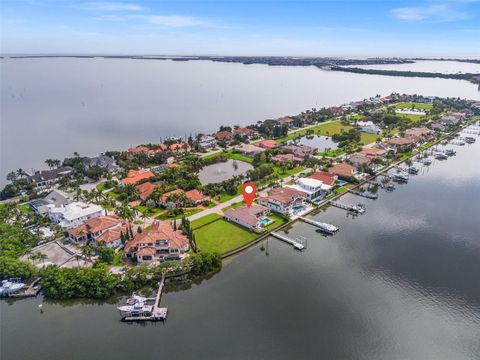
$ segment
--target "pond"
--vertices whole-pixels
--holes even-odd
[[[199,172],[199,179],[202,185],[206,185],[212,183],[218,183],[236,176],[245,174],[248,170],[253,169],[253,166],[245,162],[237,160],[228,159],[226,162],[222,162],[206,166]]]
[[[309,146],[315,148],[319,151],[322,152],[327,150],[324,149],[337,149],[337,145],[330,137],[318,135],[307,135],[295,141],[296,144],[301,145]]]

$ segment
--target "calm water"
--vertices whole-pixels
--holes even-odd
[[[249,170],[254,167],[248,163],[241,161],[229,159],[225,162],[221,162],[214,164],[206,166],[200,171],[198,175],[200,182],[204,185],[211,183],[216,183],[221,182],[225,180],[230,179],[234,176],[243,175]]]
[[[170,307],[167,324],[129,325],[120,322],[114,304],[65,306],[45,303],[43,315],[37,308],[41,298],[1,304],[1,360],[20,359],[71,359],[101,358],[106,359],[159,358],[190,359],[429,359],[436,360],[480,359],[480,226],[477,218],[480,213],[480,138],[475,145],[456,148],[458,156],[425,168],[406,185],[400,186],[392,193],[380,192],[379,200],[364,200],[368,212],[355,218],[347,217],[343,210],[332,208],[314,217],[340,226],[340,231],[333,237],[321,236],[309,225],[299,222],[290,231],[290,235],[308,237],[308,249],[302,253],[296,252],[289,246],[274,239],[267,241],[268,256],[257,247],[233,259],[217,276],[185,291],[165,294],[161,302]],[[344,202],[356,202],[360,199],[350,195]]]
[[[108,149],[124,149],[140,143],[157,142],[166,136],[215,131],[221,124],[244,125],[269,118],[298,113],[310,108],[335,105],[380,94],[386,95],[395,92],[480,99],[480,94],[476,86],[465,81],[437,79],[387,77],[324,71],[313,67],[271,67],[264,65],[245,65],[201,61],[181,62],[125,59],[86,59],[64,58],[34,59],[7,59],[0,59],[1,79],[0,183],[4,183],[6,174],[21,167],[27,169],[45,167],[44,160],[48,158],[62,158],[77,151],[85,155],[93,155]]]
[[[337,149],[338,147],[337,143],[334,142],[330,137],[315,135],[311,135],[309,136],[305,136],[298,140],[295,140],[297,144],[309,146],[317,149],[321,152],[326,151],[326,149]]]

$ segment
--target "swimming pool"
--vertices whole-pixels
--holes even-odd
[[[292,208],[292,209],[294,212],[298,212],[306,209],[305,205],[294,205]]]
[[[268,225],[268,224],[273,221],[269,218],[267,217],[263,217],[265,218],[260,219],[260,224],[264,226]]]

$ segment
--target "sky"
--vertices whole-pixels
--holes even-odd
[[[160,0],[103,1],[61,0],[0,0],[1,14],[0,53],[5,54],[86,54],[247,55],[324,56],[369,56],[480,57],[480,0],[434,0],[412,1],[382,0],[371,1],[355,0],[259,0],[217,0],[213,1],[185,0],[166,1]]]

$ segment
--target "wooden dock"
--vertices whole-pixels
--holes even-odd
[[[376,199],[378,198],[378,194],[376,194],[369,192],[362,192],[355,190],[350,189],[349,192],[358,196],[359,196],[370,199]],[[372,186],[378,186],[380,185],[376,184]]]
[[[299,219],[318,228],[322,231],[329,234],[333,234],[339,230],[339,228],[335,226],[330,224],[317,221],[304,217],[299,217]]]
[[[365,209],[360,207],[357,205],[350,205],[338,202],[333,201],[329,201],[329,204],[335,207],[346,210],[353,213],[359,214],[363,214],[365,211]]]
[[[271,235],[278,239],[279,239],[291,245],[297,250],[301,251],[305,249],[306,247],[306,240],[302,239],[296,239],[294,240],[284,235],[280,234],[276,232],[271,232]]]
[[[168,309],[167,307],[160,307],[161,296],[162,294],[165,281],[165,275],[163,275],[159,285],[153,306],[151,307],[151,311],[133,315],[132,314],[124,316],[121,320],[125,322],[150,321],[165,321],[167,317]]]
[[[34,280],[28,287],[18,292],[7,295],[11,298],[18,298],[35,297],[39,294],[41,290],[41,286],[37,285],[39,283],[40,279],[39,277],[38,279]]]

